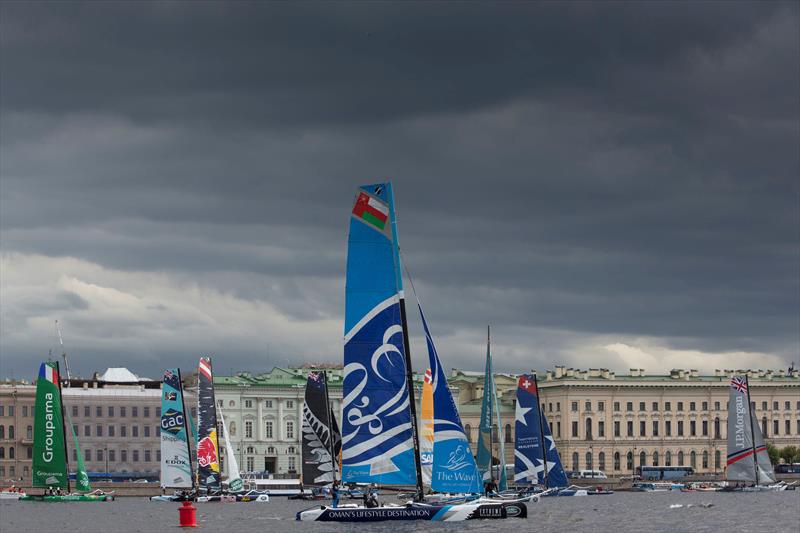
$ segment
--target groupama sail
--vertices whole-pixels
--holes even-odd
[[[548,487],[566,487],[568,482],[544,413],[541,409],[536,376],[523,374],[518,378],[515,430],[515,470],[514,481],[518,484],[536,483]]]
[[[187,417],[183,393],[180,369],[166,369],[163,375],[161,409],[161,487],[166,488],[191,488],[193,484],[193,475],[191,458],[190,443],[187,425]]]
[[[200,357],[198,371],[198,433],[197,437],[198,487],[203,487],[209,490],[217,490],[221,488],[217,426],[216,407],[214,391],[212,367],[210,358]]]
[[[73,441],[73,445],[76,451],[76,490],[83,492],[90,492],[92,491],[87,470],[86,469],[77,436],[74,429],[70,423]]]
[[[744,481],[758,484],[765,483],[773,483],[777,480],[759,427],[755,419],[754,411],[750,400],[749,381],[746,376],[733,376],[730,383],[727,431],[728,435],[727,448],[727,480]]]
[[[345,299],[343,408],[342,434],[342,476],[344,482],[372,482],[391,485],[416,485],[421,492],[422,478],[415,423],[416,416],[411,381],[406,318],[392,186],[389,182],[362,186],[357,189],[350,217]]]
[[[63,406],[59,376],[59,366],[57,362],[43,362],[40,367],[37,382],[35,409],[34,434],[32,469],[32,487],[42,487],[65,488],[69,493],[69,480],[64,425]]]
[[[448,384],[447,379],[422,309],[419,304],[420,316],[425,333],[429,357],[433,403],[434,435],[432,472],[431,473],[431,489],[438,492],[465,493],[474,493],[481,492],[483,483]]]
[[[341,451],[341,436],[337,423],[330,406],[326,373],[321,371],[308,373],[303,409],[302,438],[303,483],[307,485],[329,485],[335,480],[338,467],[339,452]]]

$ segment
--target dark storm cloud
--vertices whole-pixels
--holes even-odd
[[[537,341],[551,358],[570,335],[615,334],[666,338],[677,347],[709,351],[746,350],[795,357],[798,351],[798,183],[800,20],[797,3],[579,3],[437,4],[7,3],[0,4],[2,56],[2,251],[81,258],[114,270],[163,273],[252,302],[269,302],[293,321],[341,317],[346,215],[354,185],[391,176],[396,180],[403,252],[439,334],[446,336],[492,323],[508,338],[508,353],[530,349],[533,327],[551,332]],[[180,353],[181,343],[167,337],[122,348],[90,340],[113,332],[138,337],[115,323],[92,327],[91,315],[83,315],[86,353]],[[42,307],[14,309],[25,320],[56,313],[67,303],[62,294]],[[237,358],[255,347],[228,330],[230,338],[211,340]],[[273,350],[276,360],[309,349],[301,338]],[[150,304],[167,312],[179,308],[169,302]]]

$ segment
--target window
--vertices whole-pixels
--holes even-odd
[[[146,462],[150,462],[151,460],[151,451],[150,449],[146,449],[144,452],[144,461]]]
[[[557,438],[561,438],[561,423],[559,420],[557,423]]]
[[[14,415],[14,406],[12,405],[10,406],[8,406],[8,415],[9,417],[13,417]]]
[[[160,449],[157,449],[156,452],[156,461],[160,463],[161,459],[161,453]]]
[[[85,425],[84,428],[84,436],[88,437],[91,436],[91,426],[89,425]]]
[[[800,434],[800,420],[799,418],[796,422],[796,434]]]
[[[585,421],[585,439],[588,440],[592,440],[593,436],[592,431],[592,419],[588,417]]]
[[[102,437],[103,435],[103,426],[99,424],[97,425],[96,426],[96,436],[98,437]]]
[[[72,415],[73,417],[77,417],[78,415],[78,406],[72,406]],[[0,413],[0,417],[2,415],[1,411]]]
[[[670,451],[667,451],[665,454],[665,466],[672,466],[672,455]]]
[[[654,412],[658,412],[659,408],[658,406],[658,402],[652,402],[652,411]]]
[[[774,401],[773,404],[773,410],[778,410],[779,408],[779,403],[776,401]]]
[[[162,415],[161,407],[157,407],[156,410],[156,418],[160,419]]]
[[[585,455],[586,469],[592,469],[593,467],[593,460],[592,453],[587,451]]]
[[[655,420],[653,421],[652,422],[652,436],[654,437],[658,437],[659,435],[659,421]]]
[[[714,421],[714,437],[715,439],[719,439],[721,438],[720,427],[720,421],[719,417],[716,417]]]
[[[696,402],[690,402],[690,411],[695,411],[696,409]]]
[[[627,402],[626,407],[627,412],[632,412],[633,410],[633,402]]]
[[[639,455],[639,466],[646,466],[646,453],[643,451],[641,451]]]
[[[504,439],[506,443],[513,443],[512,432],[510,423],[505,426]],[[294,452],[290,452],[288,453],[292,453]],[[289,438],[291,437],[286,437]]]
[[[708,451],[703,451],[702,458],[702,465],[703,469],[708,469],[709,465],[709,455]]]
[[[578,436],[578,423],[577,421],[573,421],[572,424],[572,436],[573,438],[577,438]]]
[[[601,439],[605,437],[605,422],[603,421],[599,421],[598,424],[598,435]]]
[[[768,408],[768,402],[766,401],[762,401],[762,404],[761,409],[763,410],[767,410]]]
[[[762,430],[763,436],[765,439],[768,435],[767,419],[766,417],[762,417]]]
[[[287,421],[286,424],[286,438],[289,439],[294,439],[294,422],[292,421]]]
[[[668,412],[671,411],[671,402],[667,401],[664,405],[664,411]]]
[[[135,418],[138,417],[138,406],[132,406],[131,409],[131,416]],[[135,451],[134,453],[136,453]]]
[[[91,414],[90,406],[84,406],[84,417],[90,418]]]
[[[113,425],[109,425],[108,428],[108,436],[110,437],[114,437],[115,435],[115,426]]]
[[[102,461],[104,460],[103,455],[103,449],[97,449],[96,452],[96,460],[98,461]]]
[[[121,425],[120,428],[120,436],[122,437],[126,437],[127,435],[127,426],[123,425]]]
[[[247,439],[253,438],[253,422],[250,420],[246,420],[245,423],[245,438],[249,438]]]
[[[270,439],[274,438],[273,437],[273,422],[269,420],[265,422],[265,438]]]
[[[294,408],[294,401],[292,400],[287,400],[286,404],[287,408]]]
[[[4,459],[5,457],[5,447],[0,446],[0,459]]]
[[[149,425],[145,425],[144,427],[143,425],[144,436],[145,438],[150,437],[151,433],[151,428]]]
[[[252,400],[245,400],[245,408],[252,408]]]
[[[251,473],[254,469],[254,458],[250,456],[246,457],[246,470]]]
[[[646,410],[646,403],[644,402],[640,402],[639,405],[639,411],[641,412],[645,412]]]
[[[678,454],[678,466],[684,466],[684,453],[683,451],[679,451]]]
[[[107,410],[108,416],[109,417],[113,417],[115,416],[114,412],[115,412],[114,406],[108,406]]]
[[[777,420],[773,420],[773,436],[778,436],[779,434],[779,421]]]
[[[646,421],[640,421],[639,430],[639,435],[643,437],[646,436]]]
[[[591,401],[585,401],[585,411],[591,411]]]
[[[613,458],[614,463],[613,467],[615,471],[619,471],[621,467],[621,457],[619,452],[615,452]]]
[[[652,459],[653,461],[652,466],[659,466],[659,455],[657,451],[654,451],[652,455]]]
[[[112,449],[108,451],[108,460],[111,462],[115,462],[116,460],[116,451]]]
[[[556,410],[560,412],[560,402],[556,402]],[[799,403],[798,409],[800,409],[800,405]]]
[[[287,454],[293,454],[297,453],[296,450],[297,449],[293,446],[289,446],[287,449]]]
[[[697,458],[696,453],[693,449],[690,453],[690,466],[693,468],[697,468]]]
[[[159,426],[155,426],[155,435],[156,437],[160,437],[161,435],[160,424]]]
[[[138,438],[139,436],[139,426],[137,425],[132,425],[131,430],[131,436],[134,438]]]
[[[32,440],[33,436],[32,437],[33,427],[30,425],[28,425],[26,429],[26,437],[28,440]],[[788,429],[786,433],[789,434],[789,433]],[[787,423],[787,428],[789,427]]]
[[[96,406],[96,417],[102,417],[102,406]]]
[[[633,452],[628,452],[626,456],[626,464],[627,470],[633,471],[634,466]]]
[[[5,416],[4,411],[5,407],[2,405],[0,405],[0,416]]]
[[[269,446],[267,449],[267,453],[270,454],[275,454],[275,448],[273,446]]]
[[[633,437],[633,421],[627,421],[627,436],[629,437]]]
[[[620,423],[619,421],[615,421],[613,422],[614,426],[614,437],[620,437]]]
[[[684,406],[683,402],[678,402],[677,405],[677,409],[679,412],[683,411]]]
[[[551,401],[548,405],[549,412],[553,412],[553,405]]]
[[[717,400],[714,404],[714,409],[717,411],[721,410],[720,409],[720,402],[718,401]]]
[[[8,438],[11,440],[15,439],[15,429],[13,425],[9,425],[8,428]]]
[[[143,415],[145,418],[149,418],[150,416],[150,407],[148,406],[144,406],[143,409]]]
[[[605,458],[605,454],[604,452],[600,452],[598,456],[598,467],[601,471],[606,469]]]
[[[708,411],[708,403],[709,402],[706,401],[702,402],[702,410],[705,411],[703,412]]]
[[[677,435],[680,436],[684,436],[684,425],[683,421],[678,421],[677,424]]]
[[[224,400],[218,400],[217,403],[219,407],[223,407],[224,406],[223,401]]]
[[[615,412],[619,412],[620,410],[620,402],[614,402],[613,405],[613,411]]]
[[[597,408],[599,412],[604,412],[604,401],[598,401],[598,406]]]
[[[578,403],[577,401],[573,401],[572,403],[571,401],[571,411],[573,412],[577,412],[578,410]]]
[[[120,406],[120,417],[126,417],[127,415],[127,410],[125,406]]]
[[[696,422],[695,420],[691,420],[690,423],[690,436],[696,436]]]
[[[288,459],[288,470],[291,474],[292,473],[296,472],[296,457],[292,456],[291,455]]]
[[[32,459],[32,454],[33,450],[31,446],[27,446],[29,447],[26,447],[26,458],[28,459]]]
[[[790,401],[785,401],[784,409],[786,410],[790,410],[791,409],[790,405]]]
[[[132,461],[135,462],[139,462],[139,450],[133,450],[132,453]]]
[[[572,457],[572,470],[575,471],[579,470],[579,455],[577,452],[573,452]]]
[[[3,425],[0,425],[0,439],[4,439],[5,437],[5,430]]]
[[[91,461],[91,451],[90,449],[86,449],[85,451],[84,449],[85,461]]]
[[[273,404],[272,400],[265,400],[265,408],[270,408],[270,410],[273,406]]]
[[[127,462],[127,450],[121,450],[120,452],[121,462]]]
[[[703,420],[702,423],[702,435],[704,436],[708,436],[708,422],[707,420]]]
[[[785,420],[785,432],[784,430],[785,435],[790,435],[791,433],[791,424],[789,420]]]

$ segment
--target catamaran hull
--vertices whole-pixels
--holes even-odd
[[[360,507],[344,507],[334,508],[323,506],[302,511],[297,514],[297,520],[302,521],[351,522],[366,522],[412,520],[443,521],[459,521],[477,519],[527,518],[527,508],[525,504],[520,502],[513,503],[474,504],[444,505],[412,504],[401,507],[378,507],[374,508]]]
[[[269,495],[263,494],[259,495],[255,495],[251,496],[247,495],[225,495],[203,496],[198,497],[196,501],[199,503],[212,503],[216,502],[223,503],[235,503],[239,502],[244,503],[265,503],[269,502]]]
[[[20,498],[20,501],[60,502],[107,502],[114,501],[114,495],[89,495],[84,495],[27,495]]]

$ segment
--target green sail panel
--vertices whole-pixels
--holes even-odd
[[[64,427],[58,366],[56,362],[41,363],[37,381],[32,468],[32,487],[59,487],[69,490]]]
[[[71,423],[70,425],[74,448],[76,452],[77,461],[76,466],[76,490],[80,492],[91,492],[92,490],[89,480],[88,473],[85,466],[77,436]]]

